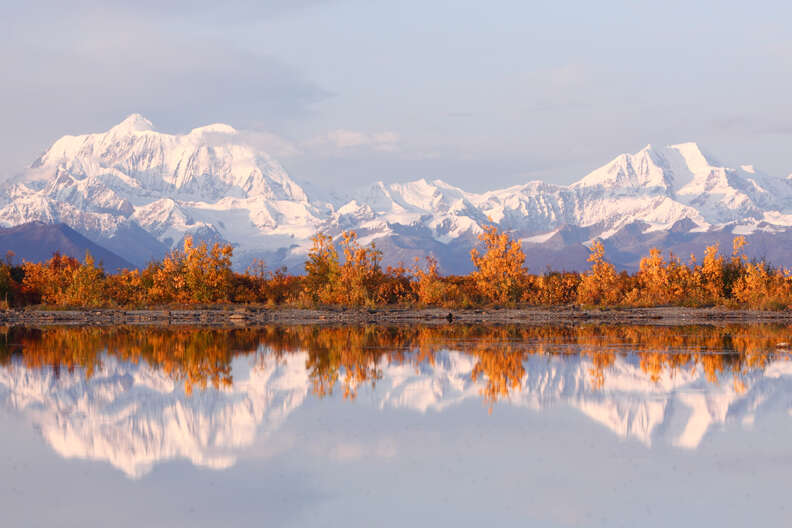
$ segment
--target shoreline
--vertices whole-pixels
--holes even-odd
[[[165,309],[137,310],[102,309],[68,310],[0,310],[0,326],[105,326],[128,325],[232,327],[256,327],[270,325],[382,325],[388,326],[461,324],[472,325],[548,325],[615,324],[668,326],[767,323],[792,324],[792,311],[770,311],[672,307],[591,309],[572,307],[544,308],[540,307],[516,308],[442,309],[386,308],[363,309],[357,308],[318,308],[314,309],[238,307],[169,310]]]

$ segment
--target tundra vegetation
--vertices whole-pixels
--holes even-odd
[[[590,269],[582,273],[549,271],[536,275],[524,267],[525,255],[519,243],[493,226],[486,226],[479,236],[479,246],[470,251],[474,271],[468,275],[442,275],[434,258],[383,268],[381,251],[373,244],[361,245],[354,231],[343,232],[336,240],[322,232],[315,235],[302,274],[288,274],[285,268],[270,270],[261,262],[255,262],[243,274],[231,270],[233,248],[229,245],[198,243],[187,237],[182,247],[144,268],[107,273],[88,253],[82,261],[56,253],[49,261],[15,263],[11,253],[0,266],[0,302],[6,308],[38,305],[81,308],[237,304],[265,304],[269,306],[314,307],[333,305],[355,307],[401,306],[459,308],[494,305],[505,306],[548,306],[623,307],[674,306],[698,307],[719,306],[733,308],[783,310],[792,307],[792,271],[761,261],[749,261],[744,254],[745,237],[735,237],[730,257],[722,255],[717,244],[706,248],[700,263],[692,255],[687,263],[677,256],[652,249],[636,273],[618,272],[607,259],[601,241],[591,244]]]

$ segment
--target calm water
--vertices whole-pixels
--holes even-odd
[[[149,329],[0,329],[0,493],[1,526],[482,526],[789,526],[789,477],[792,473],[792,365],[786,343],[792,343],[792,328],[776,326],[689,327],[577,327],[477,328],[451,326],[439,328],[269,328],[253,330]]]

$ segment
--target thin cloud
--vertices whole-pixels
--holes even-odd
[[[311,115],[315,104],[330,98],[332,94],[282,60],[253,49],[245,49],[225,40],[205,37],[197,38],[188,32],[180,32],[142,16],[111,9],[97,9],[87,14],[64,12],[61,18],[55,17],[61,8],[55,5],[44,11],[51,16],[33,20],[31,11],[21,11],[0,53],[4,67],[0,73],[0,112],[3,116],[3,128],[14,137],[0,144],[0,178],[13,174],[31,162],[53,141],[63,135],[106,130],[128,114],[141,113],[157,124],[159,131],[186,132],[197,125],[219,122],[228,123],[239,129],[261,128],[271,130]],[[271,139],[276,151],[293,156],[295,147]]]
[[[266,152],[276,158],[291,158],[303,155],[305,153],[300,146],[293,141],[271,132],[265,131],[244,131],[240,133],[245,142],[255,147],[259,150]]]
[[[400,138],[397,133],[390,131],[384,131],[371,133],[341,129],[336,129],[324,135],[309,140],[306,144],[309,148],[321,150],[333,149],[341,151],[353,149],[369,149],[382,152],[394,152],[400,149]]]

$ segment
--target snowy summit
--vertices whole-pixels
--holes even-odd
[[[66,224],[93,241],[139,265],[182,243],[185,236],[234,244],[238,267],[259,256],[272,265],[300,266],[315,231],[336,235],[347,229],[356,229],[364,242],[374,241],[384,250],[387,263],[433,253],[447,271],[463,271],[468,264],[466,256],[488,218],[556,265],[575,267],[562,259],[596,238],[624,243],[626,236],[636,253],[651,242],[672,247],[736,235],[786,236],[792,224],[792,179],[771,177],[749,165],[733,168],[723,166],[693,142],[659,148],[649,145],[634,154],[622,154],[569,187],[536,181],[479,194],[470,193],[437,179],[388,184],[378,182],[331,202],[310,198],[273,157],[253,147],[228,124],[201,126],[181,136],[157,132],[149,120],[134,113],[106,132],[60,138],[20,177],[0,189],[0,226],[12,226],[34,221]]]

